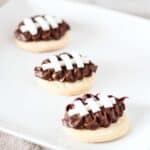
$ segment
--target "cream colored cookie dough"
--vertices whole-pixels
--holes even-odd
[[[41,52],[52,51],[64,48],[68,44],[69,38],[69,31],[67,31],[63,37],[62,37],[58,40],[41,41],[32,41],[26,42],[19,40],[15,39],[16,43],[18,47],[24,49],[28,51],[35,52]]]
[[[95,73],[93,73],[91,77],[86,77],[81,80],[79,80],[75,82],[71,83],[72,82],[65,82],[53,81],[49,81],[38,78],[37,79],[37,80],[39,83],[40,84],[51,92],[51,93],[63,95],[78,95],[84,93],[88,91],[92,88],[93,83],[95,79]]]
[[[80,129],[76,129],[64,127],[64,129],[67,133],[68,134],[77,139],[81,141],[91,143],[106,142],[114,140],[122,137],[127,134],[130,129],[130,122],[126,114],[124,114],[117,122],[112,124],[107,128],[99,128],[95,130]]]

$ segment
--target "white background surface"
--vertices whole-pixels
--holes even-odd
[[[0,36],[1,45],[0,66],[1,70],[0,81],[1,85],[0,88],[2,92],[0,96],[1,105],[0,106],[0,125],[2,130],[8,131],[13,130],[13,134],[21,136],[47,146],[58,146],[59,148],[84,149],[96,149],[100,148],[104,149],[108,149],[112,148],[117,149],[123,148],[128,149],[148,149],[150,146],[148,142],[148,139],[150,131],[150,124],[149,79],[150,72],[149,67],[150,63],[149,59],[150,53],[149,51],[150,47],[149,43],[150,37],[150,22],[145,20],[120,14],[116,12],[108,11],[104,9],[91,8],[90,6],[85,6],[69,3],[56,3],[56,9],[49,9],[54,6],[47,3],[33,1],[30,3],[19,1],[15,4],[13,0],[0,10],[0,18],[4,25],[0,30],[3,36]],[[68,103],[71,98],[52,96],[46,91],[36,84],[33,73],[33,67],[39,63],[44,58],[50,54],[33,54],[25,52],[17,48],[14,43],[12,34],[18,21],[25,17],[41,12],[63,16],[71,24],[72,30],[72,37],[70,45],[67,49],[76,50],[89,56],[92,57],[99,66],[99,70],[97,76],[97,81],[95,86],[92,91],[96,92],[100,90],[105,91],[114,92],[118,95],[124,94],[129,96],[130,100],[128,102],[129,108],[129,112],[133,126],[132,132],[126,137],[118,141],[107,144],[83,144],[70,139],[62,130],[60,119],[63,117],[64,106]],[[16,13],[16,9],[20,13]]]
[[[150,5],[150,1],[148,0],[78,0],[79,2],[88,3],[101,6],[103,7],[112,9],[121,11],[122,12],[130,13],[131,14],[140,16],[150,18],[150,11],[149,7]],[[73,1],[78,1],[76,0],[72,0]],[[71,1],[69,0],[67,0],[69,1]]]

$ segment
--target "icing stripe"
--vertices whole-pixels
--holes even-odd
[[[80,114],[82,116],[87,115],[89,113],[86,108],[81,101],[77,100],[79,101],[75,101],[74,103],[75,107],[75,109],[70,109],[72,110],[68,111],[68,114],[71,116],[75,114]]]
[[[62,60],[63,60],[65,65],[67,69],[68,70],[72,70],[73,68],[72,63],[69,56],[65,54],[60,56]]]
[[[85,101],[89,104],[87,104],[88,107],[87,108],[88,110],[92,110],[93,113],[95,113],[101,110],[100,109],[99,105],[96,103],[97,102],[92,99],[94,98],[90,98]]]
[[[36,35],[38,31],[39,26],[40,27],[45,31],[47,31],[51,28],[49,27],[56,29],[54,28],[58,28],[58,24],[60,24],[63,20],[59,18],[53,17],[47,15],[45,16],[40,16],[34,17],[34,20],[37,22],[35,22],[30,18],[24,19],[23,22],[25,24],[20,26],[20,30],[23,32],[29,32],[33,35]]]
[[[46,63],[48,64],[43,64],[42,66],[43,70],[46,70],[50,68],[54,68],[53,67],[51,63]]]
[[[68,70],[72,70],[73,68],[73,64],[77,64],[77,65],[80,69],[81,67],[83,68],[85,63],[89,63],[89,60],[85,57],[81,56],[78,54],[76,54],[76,58],[72,57],[74,58],[71,58],[67,55],[69,54],[63,54],[59,56],[61,57],[60,58],[63,60],[58,60],[57,56],[53,55],[55,56],[50,57],[50,63],[44,64],[42,66],[43,70],[52,69],[54,69],[56,71],[60,71],[63,69],[60,67],[65,66],[66,66],[67,71]]]
[[[107,97],[109,96],[100,95],[100,100],[104,107],[106,108],[113,107],[113,106],[112,102],[110,98]]]
[[[93,111],[91,112],[95,113],[101,110],[100,106],[101,107],[103,106],[105,108],[112,108],[115,103],[116,105],[116,101],[114,97],[113,99],[115,100],[113,101],[112,102],[112,98],[108,98],[107,96],[100,98],[100,100],[95,100],[95,98],[93,97],[86,99],[86,101],[84,101],[88,104],[84,104],[80,101],[82,100],[78,100],[73,102],[74,106],[74,108],[69,110],[68,113],[68,115],[72,116],[73,115],[80,114],[78,115],[83,116],[87,115],[87,111],[88,113],[89,114],[88,110],[89,111]],[[86,112],[85,110],[86,108]]]
[[[56,72],[57,71],[61,71],[61,67],[59,63],[59,61],[56,56],[50,56],[51,64],[51,66],[53,66]]]
[[[52,28],[57,28],[58,26],[57,22],[55,21],[54,17],[48,16],[46,15],[45,17],[47,21],[50,25]]]
[[[57,24],[59,24],[63,22],[63,19],[59,18],[54,16],[54,20],[55,20]]]
[[[49,25],[46,20],[42,17],[38,17],[34,18],[34,19],[43,30],[46,31],[50,29]]]
[[[79,57],[81,56],[76,53],[73,52],[71,53],[74,58],[75,61],[78,67],[79,68],[83,68],[84,67],[84,63],[81,57]]]
[[[37,29],[36,24],[32,21],[33,20],[28,18],[23,21],[24,25],[20,27],[20,29],[22,32],[26,32],[27,31],[31,33],[33,35],[37,34]]]
[[[116,102],[114,98],[115,97],[111,97],[110,99],[112,104],[114,104],[112,105],[116,104]]]

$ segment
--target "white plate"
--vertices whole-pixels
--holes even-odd
[[[150,96],[149,92],[150,88],[150,68],[150,22],[141,18],[127,15],[101,8],[93,7],[76,3],[66,2],[61,1],[57,2],[47,0],[38,1],[34,0],[30,1],[11,0],[0,9],[0,18],[1,22],[0,27],[0,95],[0,129],[4,131],[42,145],[52,148],[61,149],[86,150],[109,149],[140,149],[144,150],[150,148],[149,140],[150,128]],[[72,139],[63,132],[61,122],[65,105],[71,101],[71,97],[52,96],[35,82],[34,77],[33,69],[35,65],[39,64],[42,60],[50,55],[49,53],[43,54],[35,54],[29,53],[17,48],[13,40],[13,32],[18,22],[25,17],[35,14],[41,14],[46,13],[61,16],[64,18],[71,24],[72,32],[70,46],[66,49],[78,51],[90,57],[100,66],[97,75],[97,81],[92,90],[93,92],[106,91],[110,94],[115,92],[118,95],[126,95],[130,97],[128,101],[128,109],[132,124],[132,130],[129,135],[117,141],[100,144],[89,144],[81,143]]]

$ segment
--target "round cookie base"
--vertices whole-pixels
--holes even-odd
[[[93,73],[92,76],[83,78],[82,80],[79,80],[72,83],[68,82],[51,81],[48,81],[43,79],[37,78],[37,82],[45,88],[49,90],[50,92],[51,93],[60,95],[64,95],[69,96],[78,95],[89,91],[92,87],[93,83],[95,79],[95,73]]]
[[[130,122],[126,114],[124,114],[117,122],[112,124],[107,128],[99,128],[95,130],[81,129],[76,129],[65,127],[64,128],[64,129],[68,134],[74,138],[79,140],[80,141],[90,143],[99,143],[112,141],[120,138],[124,136],[129,132],[130,128]]]
[[[65,35],[58,40],[41,41],[32,41],[26,42],[16,39],[15,40],[18,47],[31,52],[45,52],[57,50],[64,48],[68,44],[69,38],[69,31],[65,33]]]

